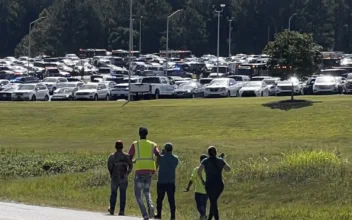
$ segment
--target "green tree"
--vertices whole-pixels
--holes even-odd
[[[321,53],[322,47],[313,42],[313,38],[311,34],[302,34],[298,32],[294,31],[289,31],[287,30],[278,34],[277,34],[274,41],[268,43],[263,52],[271,56],[271,62],[276,64],[282,67],[287,67],[288,73],[291,74],[295,74],[301,77],[310,75],[319,68],[317,67],[321,62]],[[281,75],[281,77],[285,77],[285,75]]]

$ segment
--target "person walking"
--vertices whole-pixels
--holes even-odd
[[[118,140],[115,144],[116,152],[111,154],[108,159],[108,163],[107,164],[111,179],[111,186],[110,205],[107,211],[113,216],[115,211],[117,192],[119,188],[120,194],[120,207],[118,215],[123,216],[125,212],[126,200],[126,192],[128,185],[128,176],[133,168],[133,164],[131,158],[127,153],[123,152],[123,145],[122,141]]]
[[[172,143],[166,143],[164,147],[164,152],[160,158],[159,165],[158,175],[157,190],[157,213],[154,217],[154,219],[161,219],[162,213],[162,204],[166,194],[167,194],[171,215],[171,220],[175,220],[176,218],[175,189],[176,191],[176,169],[179,163],[179,159],[173,152],[173,147]]]
[[[157,144],[151,141],[147,140],[148,133],[148,129],[144,127],[140,127],[139,132],[140,140],[133,142],[133,143],[129,151],[129,154],[133,159],[135,163],[135,168],[134,191],[136,199],[144,220],[150,219],[154,217],[154,208],[152,200],[150,193],[150,189],[152,177],[155,172],[156,172],[157,168],[155,157],[156,155],[158,161],[160,158],[160,154],[158,149]],[[147,202],[148,212],[142,199],[142,190]]]
[[[197,209],[200,215],[200,220],[206,220],[206,210],[208,198],[205,188],[201,180],[198,175],[198,172],[199,166],[195,168],[194,168],[192,173],[191,178],[185,191],[185,192],[189,192],[191,186],[194,184],[194,189],[195,193],[194,196],[196,204]],[[200,156],[200,162],[201,162],[208,157],[204,154]],[[206,180],[206,176],[204,170],[202,172],[202,176],[204,180]]]
[[[223,169],[228,173],[231,169],[229,165],[228,165],[222,157],[224,156],[222,153],[221,157],[217,157],[217,149],[213,146],[208,147],[208,155],[209,157],[203,160],[198,170],[198,175],[202,182],[209,197],[210,205],[210,211],[209,215],[208,220],[216,219],[214,220],[219,220],[219,215],[218,206],[217,202],[220,196],[224,189],[224,185],[222,177],[222,173]],[[206,176],[206,180],[204,179],[202,173],[204,169]]]

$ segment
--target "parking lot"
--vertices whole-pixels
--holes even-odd
[[[239,54],[231,57],[218,57],[211,55],[205,55],[201,57],[194,57],[190,51],[170,51],[168,60],[165,56],[165,51],[155,54],[148,54],[142,55],[135,51],[130,58],[128,51],[116,50],[111,52],[104,50],[88,49],[79,51],[78,56],[74,54],[67,54],[63,57],[38,56],[34,58],[24,57],[6,57],[0,60],[0,101],[69,101],[88,100],[95,101],[104,100],[108,101],[123,100],[129,100],[171,98],[250,97],[305,95],[332,94],[348,94],[352,92],[352,76],[349,65],[328,66],[328,62],[319,72],[303,77],[299,77],[294,74],[289,75],[284,78],[271,76],[278,70],[269,63],[270,57],[264,54],[254,55]],[[339,58],[340,64],[346,64],[351,58],[348,54]]]

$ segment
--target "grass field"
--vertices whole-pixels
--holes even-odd
[[[348,160],[352,155],[352,125],[350,121],[352,105],[352,96],[316,96],[303,98],[308,102],[291,104],[278,104],[283,98],[167,100],[134,102],[122,107],[122,102],[85,102],[35,103],[21,102],[1,103],[0,118],[0,199],[21,202],[100,211],[105,212],[108,205],[109,187],[109,179],[105,166],[108,155],[114,151],[114,140],[120,139],[124,140],[126,151],[132,142],[138,138],[138,126],[145,126],[149,127],[149,138],[161,146],[168,141],[172,142],[181,161],[177,175],[177,216],[179,220],[198,219],[192,193],[183,193],[193,167],[197,166],[199,155],[205,152],[209,145],[214,145],[227,155],[226,159],[233,168],[233,172],[225,175],[225,191],[220,200],[220,211],[222,219],[320,219],[352,219],[351,168]],[[134,184],[131,182],[128,193],[128,201],[127,214],[140,216],[132,190]],[[154,181],[152,197],[156,200]]]

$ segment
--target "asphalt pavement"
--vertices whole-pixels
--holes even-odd
[[[113,220],[139,220],[143,218],[130,217],[114,216],[109,215],[106,213],[100,213],[83,211],[79,211],[66,209],[36,206],[20,204],[0,202],[0,220],[102,220],[106,219]]]

